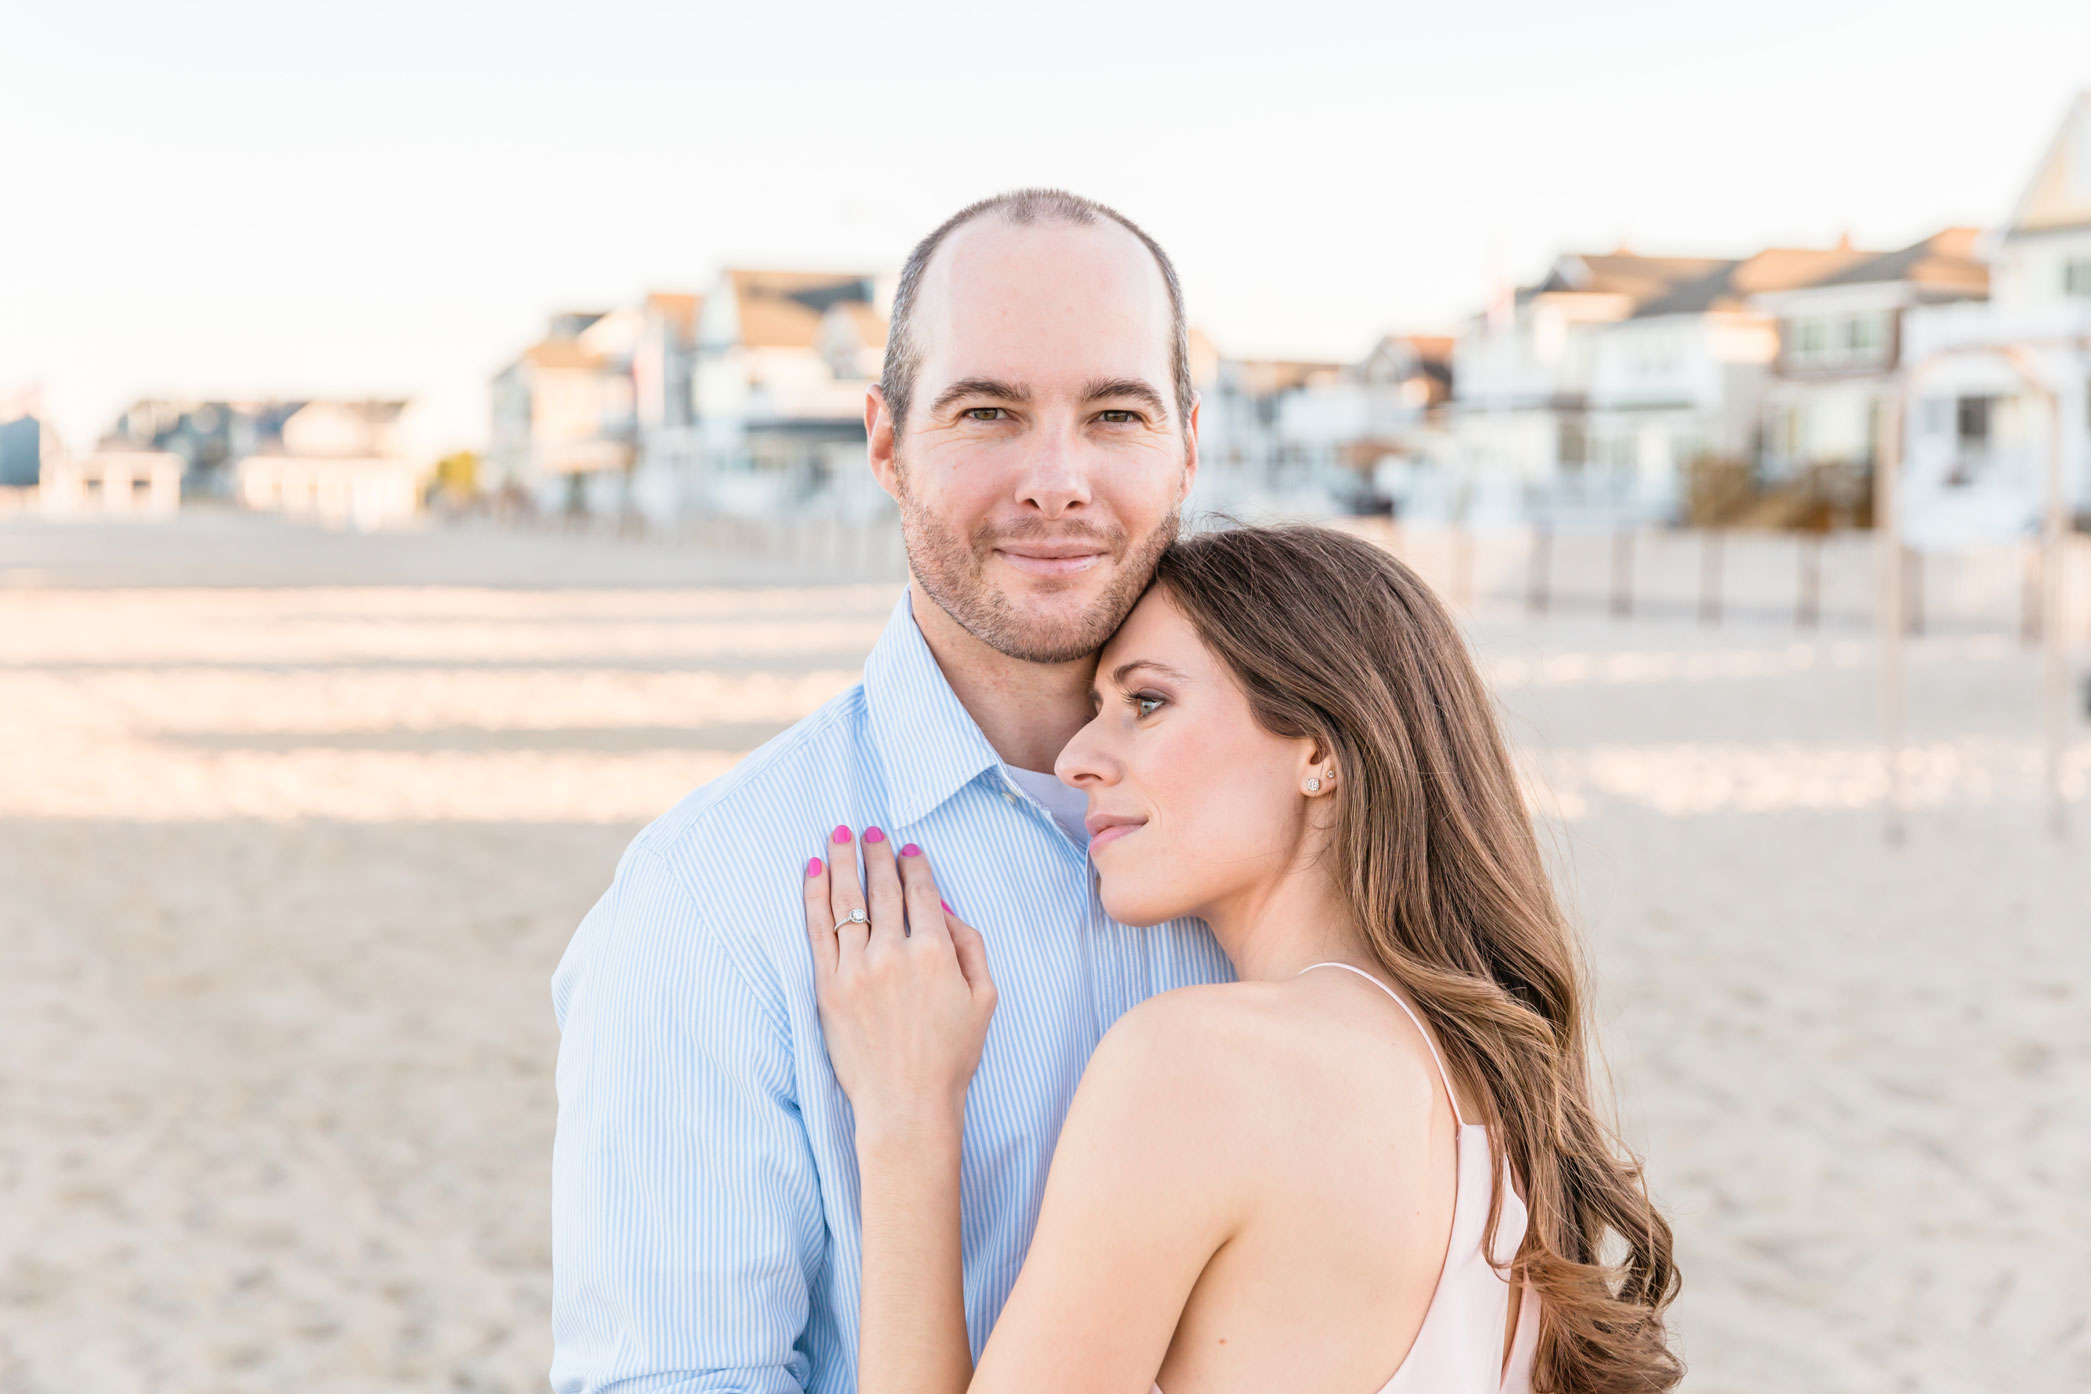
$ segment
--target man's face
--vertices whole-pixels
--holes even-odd
[[[1013,225],[991,215],[955,231],[937,251],[923,279],[913,324],[921,353],[907,422],[898,439],[876,393],[867,415],[873,469],[901,507],[911,570],[931,598],[973,635],[1006,655],[1035,663],[1065,662],[1095,653],[1137,600],[1171,538],[1195,469],[1195,419],[1181,420],[1173,400],[1170,308],[1161,272],[1140,240],[1114,223]]]

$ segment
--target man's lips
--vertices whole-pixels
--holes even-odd
[[[1090,834],[1090,847],[1092,851],[1099,846],[1122,838],[1138,830],[1145,825],[1145,819],[1121,815],[1091,814],[1085,820],[1085,826]]]
[[[1094,544],[1017,543],[1005,545],[994,549],[1006,562],[1020,571],[1046,578],[1069,576],[1091,568],[1102,560],[1107,552]]]

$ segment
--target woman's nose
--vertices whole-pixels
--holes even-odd
[[[1080,788],[1111,783],[1115,777],[1115,764],[1109,759],[1100,717],[1095,718],[1075,733],[1055,761],[1054,772],[1063,783]]]

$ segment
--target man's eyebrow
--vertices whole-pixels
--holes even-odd
[[[1140,402],[1159,415],[1167,416],[1167,408],[1163,397],[1153,386],[1139,379],[1119,378],[1098,380],[1089,384],[1084,395],[1085,404],[1112,398],[1130,398]]]
[[[1138,669],[1145,668],[1151,669],[1165,676],[1174,678],[1181,681],[1188,681],[1187,675],[1167,665],[1155,660],[1137,659],[1121,665],[1114,669],[1111,676],[1114,683],[1120,686],[1124,686],[1129,675]]]
[[[957,400],[970,397],[980,397],[1015,403],[1027,403],[1032,399],[1028,388],[998,380],[982,378],[965,378],[953,382],[940,392],[930,407],[931,414],[939,412]]]

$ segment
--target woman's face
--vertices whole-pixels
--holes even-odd
[[[1055,764],[1060,779],[1088,795],[1088,828],[1104,906],[1120,922],[1145,926],[1187,914],[1214,921],[1231,909],[1252,911],[1259,897],[1299,862],[1307,829],[1306,780],[1321,774],[1311,740],[1280,738],[1261,727],[1225,664],[1211,653],[1160,586],[1142,598],[1101,653],[1095,683],[1097,714],[1069,743]]]

